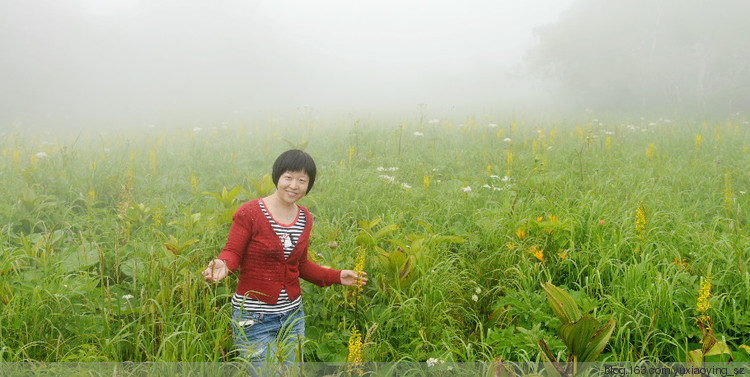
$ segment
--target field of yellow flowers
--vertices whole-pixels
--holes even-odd
[[[236,282],[233,277],[217,285],[203,282],[199,273],[224,245],[233,212],[244,201],[269,194],[274,189],[268,175],[275,156],[289,148],[303,148],[317,160],[319,177],[312,192],[301,201],[316,218],[308,254],[316,263],[340,269],[363,268],[371,280],[363,289],[302,285],[307,319],[306,361],[432,361],[539,360],[541,338],[554,356],[565,355],[565,345],[556,335],[560,321],[547,304],[542,283],[550,282],[569,294],[584,313],[614,323],[612,335],[598,360],[619,361],[653,360],[683,361],[709,333],[730,350],[735,360],[747,360],[750,341],[750,211],[750,124],[743,118],[701,121],[659,118],[554,120],[538,121],[484,117],[395,121],[376,119],[300,120],[292,117],[261,122],[198,128],[143,127],[123,132],[39,133],[3,132],[0,137],[0,220],[0,361],[230,361],[236,357],[231,341],[229,299]]]

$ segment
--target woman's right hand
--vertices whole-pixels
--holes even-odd
[[[223,279],[229,274],[229,270],[224,261],[219,259],[214,259],[209,263],[208,267],[201,273],[204,279],[209,282],[217,282]]]

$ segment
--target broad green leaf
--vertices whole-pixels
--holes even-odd
[[[686,358],[686,362],[689,363],[702,363],[703,359],[703,354],[701,350],[700,349],[696,349],[687,353]]]
[[[379,240],[387,234],[392,232],[398,230],[398,225],[392,224],[385,226],[378,230],[374,235],[375,240]]]
[[[59,268],[61,272],[67,273],[84,270],[94,266],[99,263],[99,252],[97,251],[97,247],[95,243],[85,243],[77,248],[77,249],[66,254],[61,261]]]
[[[371,229],[375,227],[382,219],[379,217],[378,217],[374,219],[368,224],[368,229]]]
[[[542,283],[542,287],[545,291],[549,304],[553,311],[553,312],[560,320],[564,324],[578,321],[582,316],[580,311],[573,299],[568,294],[549,282],[547,283]]]
[[[554,356],[550,353],[546,344],[541,338],[537,343],[537,345],[540,351],[540,355],[543,362],[544,367],[549,377],[561,377],[561,375],[555,367],[555,365],[559,366],[558,362],[554,358]]]
[[[570,353],[574,355],[580,360],[586,351],[593,336],[596,330],[599,329],[599,322],[589,315],[587,315],[573,323],[565,323],[560,326],[558,330],[558,335],[566,345]]]
[[[615,321],[611,319],[597,330],[592,339],[591,339],[584,352],[579,359],[580,362],[595,362],[606,346],[615,326]]]

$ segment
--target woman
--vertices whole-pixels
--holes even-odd
[[[239,276],[236,290],[232,300],[232,327],[235,346],[242,356],[255,362],[278,357],[287,361],[295,361],[294,351],[304,338],[304,314],[301,302],[299,277],[322,287],[336,283],[348,286],[363,285],[367,282],[366,273],[349,270],[337,270],[321,267],[307,259],[307,248],[313,219],[307,209],[296,203],[310,191],[315,181],[316,167],[312,157],[300,150],[289,150],[279,156],[273,165],[272,178],[277,190],[267,197],[250,201],[238,208],[234,215],[225,247],[201,274],[207,282],[218,282],[239,267]]]

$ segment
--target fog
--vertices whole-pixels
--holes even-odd
[[[428,109],[432,113],[579,112],[585,110],[635,112],[643,111],[732,113],[750,108],[750,30],[742,15],[750,14],[749,2],[736,0],[717,4],[695,1],[619,1],[571,0],[495,1],[489,0],[451,1],[382,0],[378,1],[315,1],[93,0],[0,0],[0,128],[59,127],[128,127],[149,124],[194,125],[262,119],[305,109],[320,115],[409,116]]]

